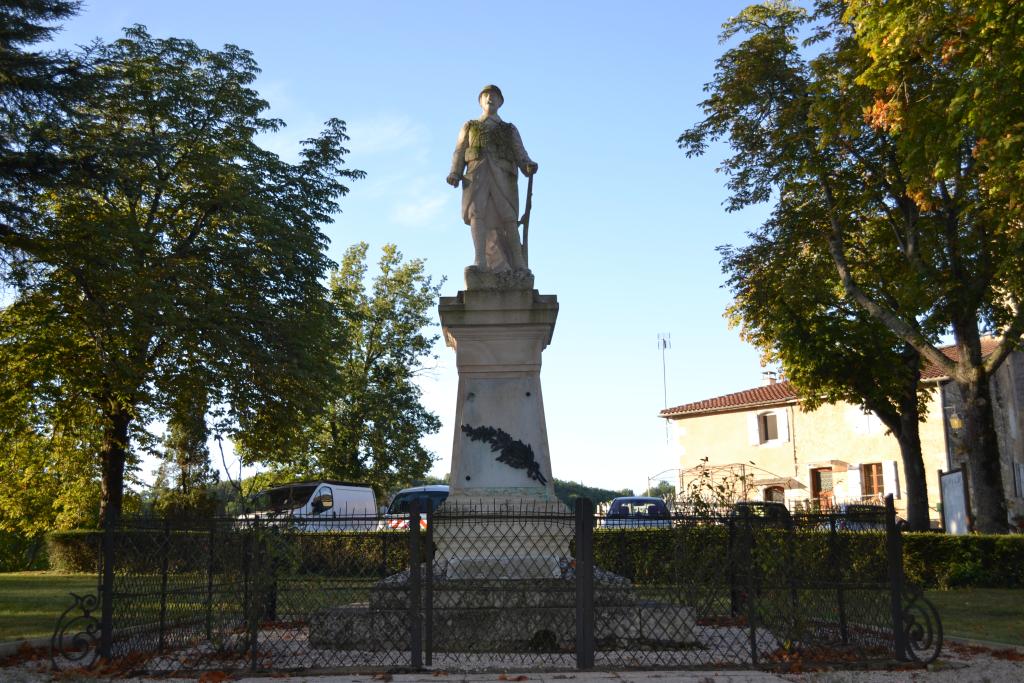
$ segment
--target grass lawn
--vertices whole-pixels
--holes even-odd
[[[0,642],[51,635],[57,618],[72,602],[69,592],[92,593],[96,588],[96,576],[91,574],[62,574],[49,572],[0,573]],[[1024,646],[1024,589],[977,589],[927,591],[926,595],[938,608],[946,635]],[[319,603],[316,593],[320,590],[341,590],[346,593],[346,602],[365,593],[364,586],[347,586],[311,585],[300,591],[282,590],[280,606],[284,612],[309,610],[309,603]]]
[[[998,589],[975,588],[944,591],[928,590],[925,595],[937,608],[942,620],[944,633],[948,635],[1024,646],[1024,589]]]
[[[69,593],[74,592],[81,594],[95,593],[97,580],[95,574],[61,574],[42,571],[32,572],[0,573],[0,642],[25,638],[33,638],[52,635],[57,617],[74,602]]]

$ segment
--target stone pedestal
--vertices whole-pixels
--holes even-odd
[[[559,560],[569,555],[564,531],[554,530],[535,520],[536,513],[566,509],[555,498],[540,379],[541,353],[551,340],[558,309],[556,296],[538,294],[532,287],[532,277],[516,286],[498,282],[497,286],[471,286],[454,297],[441,297],[439,312],[446,343],[455,350],[459,379],[449,498],[436,515],[435,532],[439,560],[445,563],[449,579],[510,579],[551,578],[560,576]],[[445,513],[455,514],[464,519],[467,513],[477,517],[474,524],[447,522]]]

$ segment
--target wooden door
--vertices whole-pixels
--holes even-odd
[[[811,471],[812,496],[818,503],[819,507],[823,510],[832,509],[834,501],[833,480],[833,473],[831,468],[819,468]]]

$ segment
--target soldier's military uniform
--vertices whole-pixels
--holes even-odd
[[[526,268],[518,231],[519,207],[518,184],[518,172],[534,162],[529,158],[516,127],[494,114],[467,121],[461,128],[453,157],[451,173],[462,179],[462,215],[465,223],[473,228],[473,240],[479,256],[482,249],[488,271],[496,272]],[[480,94],[492,90],[501,96],[496,86],[488,86]]]

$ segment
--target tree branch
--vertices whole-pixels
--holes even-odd
[[[843,229],[836,215],[835,201],[830,184],[822,174],[819,179],[826,200],[832,229],[829,238],[829,247],[832,258],[845,291],[858,305],[886,326],[895,334],[913,346],[924,357],[952,377],[959,377],[958,366],[938,350],[916,329],[901,318],[890,309],[882,306],[865,294],[855,282],[845,257]]]

